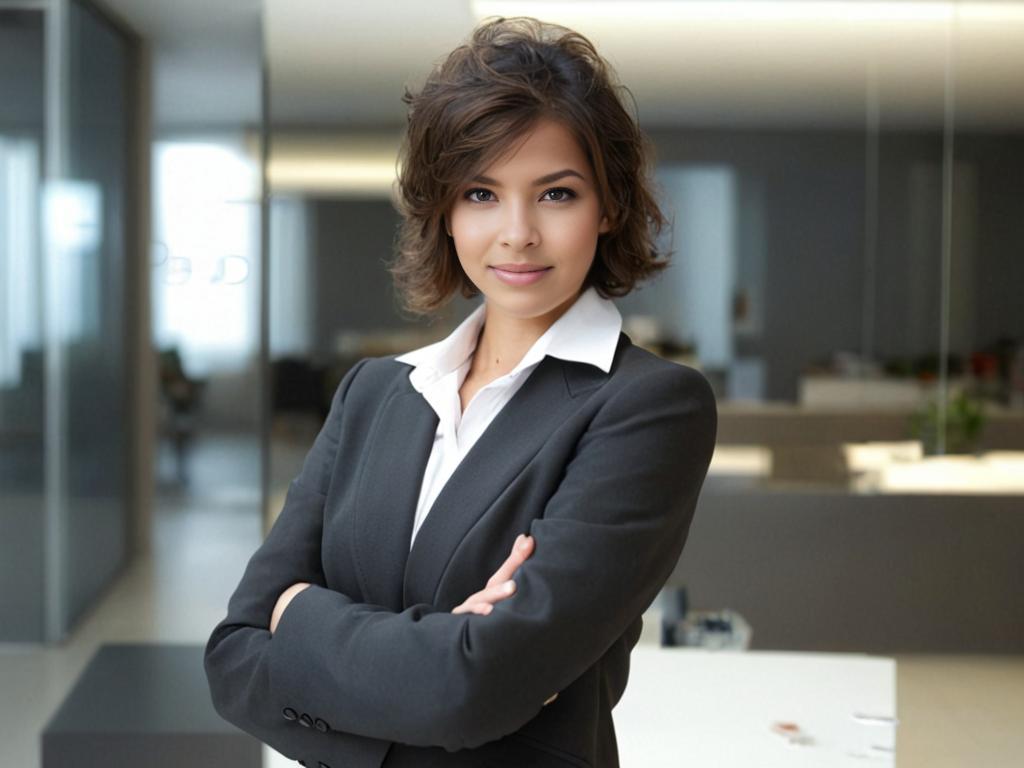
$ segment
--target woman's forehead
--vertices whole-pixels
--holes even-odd
[[[526,172],[543,167],[548,171],[570,168],[587,177],[591,172],[587,154],[574,132],[564,122],[542,117],[526,129],[495,146],[474,166],[471,176],[492,176],[500,174],[514,174],[519,171]],[[548,167],[556,164],[559,168]]]

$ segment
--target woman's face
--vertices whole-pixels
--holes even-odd
[[[509,153],[462,186],[447,219],[462,269],[487,298],[488,309],[521,319],[556,318],[576,300],[595,256],[598,235],[608,231],[608,221],[602,214],[594,179],[588,160],[572,133],[560,122],[542,119]]]

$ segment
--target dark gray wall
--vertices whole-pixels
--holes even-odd
[[[314,348],[318,357],[330,359],[338,332],[401,329],[421,326],[424,321],[404,320],[399,313],[399,306],[385,262],[392,258],[395,235],[400,218],[388,200],[354,200],[320,199],[310,202],[312,214],[310,247],[315,257],[311,275],[316,304],[314,327]],[[475,303],[457,296],[446,314],[453,323],[466,316]]]
[[[312,274],[316,295],[314,348],[321,354],[329,354],[334,345],[335,335],[338,331],[368,331],[399,326],[401,321],[397,318],[390,277],[383,262],[390,257],[398,216],[387,200],[324,200],[313,201],[312,244],[316,264]]]
[[[795,400],[799,375],[810,362],[825,361],[836,350],[860,351],[864,306],[865,134],[860,131],[744,131],[720,130],[652,131],[659,164],[715,163],[734,167],[742,183],[761,184],[764,228],[764,324],[762,337],[743,340],[742,352],[763,357],[767,364],[767,397]],[[938,352],[940,323],[942,137],[937,133],[882,132],[879,143],[877,290],[874,342],[877,355],[917,357]],[[954,259],[972,259],[956,268],[969,271],[975,292],[971,301],[973,333],[965,346],[975,349],[992,343],[998,336],[1024,336],[1024,317],[1013,289],[1024,280],[1024,134],[977,136],[957,134],[955,162],[976,165],[978,195],[973,201],[957,196],[954,212]],[[966,243],[956,215],[971,206],[976,214],[975,239]],[[954,302],[964,285],[954,282]],[[751,247],[741,234],[740,247]]]
[[[977,205],[979,216],[978,258],[974,275],[979,295],[975,318],[977,339],[982,343],[1004,336],[1024,338],[1024,134],[1008,135],[966,135],[956,137],[956,158],[977,163],[980,183]]]
[[[43,32],[42,12],[35,10],[14,10],[0,8],[0,104],[0,124],[4,131],[21,130],[37,136],[42,126],[44,105],[42,96],[44,75],[41,66],[43,54]]]
[[[739,494],[717,492],[712,478],[703,493],[682,558],[669,584],[686,587],[692,609],[734,609],[751,624],[754,649],[885,653],[1024,653],[1024,603],[1019,596],[1024,573],[1019,544],[1024,538],[1024,524],[1019,497],[862,495],[834,492]]]

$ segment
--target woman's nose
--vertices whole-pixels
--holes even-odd
[[[500,237],[502,245],[516,251],[539,244],[540,238],[539,231],[531,214],[525,206],[519,205],[511,205],[506,208],[506,214],[502,222]]]

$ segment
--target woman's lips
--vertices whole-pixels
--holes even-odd
[[[530,271],[519,271],[515,272],[494,267],[487,267],[492,270],[499,279],[509,284],[518,286],[531,284],[539,280],[553,268],[548,267]]]

